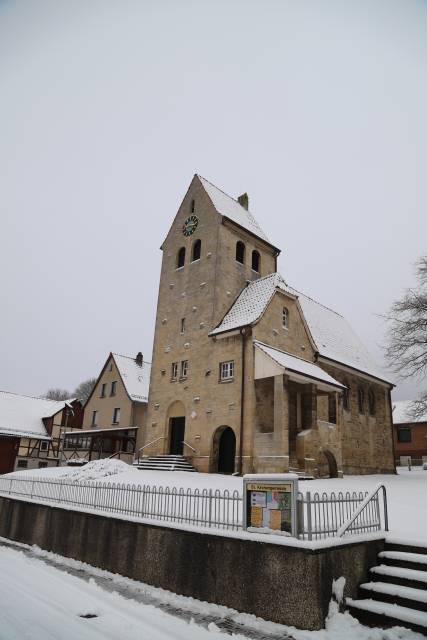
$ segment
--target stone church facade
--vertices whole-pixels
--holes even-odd
[[[392,386],[378,370],[364,347],[344,318],[289,286],[277,271],[278,248],[269,240],[249,211],[246,193],[236,201],[200,176],[195,175],[162,246],[163,256],[159,291],[147,418],[137,446],[144,446],[144,455],[184,454],[198,470],[208,472],[283,472],[295,468],[320,476],[347,473],[394,472],[390,392]]]

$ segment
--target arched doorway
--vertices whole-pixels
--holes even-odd
[[[331,478],[337,478],[338,476],[338,472],[337,463],[335,457],[330,450],[323,450],[323,455],[326,460],[328,468],[329,476]]]
[[[185,407],[181,402],[176,401],[168,408],[168,427],[169,449],[169,454],[174,455],[183,455],[185,432]]]
[[[212,463],[212,471],[225,474],[229,474],[234,473],[235,468],[236,438],[233,429],[227,426],[221,426],[216,431],[213,438]]]

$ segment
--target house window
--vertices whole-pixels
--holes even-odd
[[[289,312],[287,307],[283,307],[282,316],[282,324],[283,328],[288,329],[289,327]]]
[[[196,261],[200,259],[201,255],[201,240],[199,239],[197,240],[196,240],[193,246],[192,253],[192,261]]]
[[[260,272],[260,255],[258,251],[254,250],[253,249],[252,256],[252,270],[258,273]]]
[[[93,427],[97,426],[97,417],[98,411],[96,410],[95,409],[92,413],[92,417],[91,426]]]
[[[397,438],[399,443],[407,443],[411,442],[411,429],[407,428],[402,428],[397,430]]]
[[[28,466],[28,461],[23,459],[19,459],[17,462],[17,468],[27,468]]]
[[[188,369],[188,362],[186,359],[185,361],[181,361],[181,372],[180,376],[181,378],[185,378],[187,377]]]
[[[115,424],[119,424],[120,420],[120,416],[121,410],[120,408],[114,408],[113,413],[113,418],[112,423]]]
[[[221,381],[232,380],[234,377],[234,361],[228,361],[220,363],[220,379]]]
[[[101,387],[101,392],[100,397],[102,398],[106,397],[106,395],[107,383],[103,383]]]
[[[173,362],[171,368],[171,378],[172,380],[176,380],[178,376],[178,362]]]
[[[185,263],[185,251],[186,253],[185,247],[181,247],[179,251],[178,250],[177,261],[177,267],[178,269],[183,267]]]
[[[39,461],[38,466],[38,468],[46,468],[48,466],[47,462],[43,461]]]
[[[117,385],[117,381],[113,381],[111,384],[111,389],[110,396],[114,396],[116,395]]]
[[[185,332],[185,318],[182,318],[181,321],[181,334],[184,334]]]
[[[48,451],[48,444],[50,444],[46,441],[40,441],[40,445],[39,450],[42,451]]]
[[[194,198],[191,202],[191,206],[190,209],[191,213],[194,213],[195,211],[195,202]]]
[[[365,406],[365,396],[363,388],[359,387],[358,390],[358,407],[359,413],[363,414],[364,412]]]
[[[370,416],[375,416],[376,410],[376,401],[374,392],[370,389],[369,388],[368,397],[368,402],[369,412]]]
[[[245,246],[243,242],[239,241],[236,244],[236,253],[235,257],[236,261],[242,264],[244,264],[245,260]]]
[[[349,387],[345,387],[347,388],[343,389],[343,406],[344,410],[349,411],[350,407],[350,389]]]

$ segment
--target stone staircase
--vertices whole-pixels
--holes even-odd
[[[184,455],[169,455],[163,455],[143,457],[140,460],[133,463],[138,469],[143,470],[168,471],[178,471],[195,472],[197,471],[190,463]]]
[[[394,626],[405,627],[427,636],[427,548],[395,543],[386,543],[385,550],[378,554],[378,565],[370,569],[370,574],[371,581],[360,585],[358,599],[346,598],[346,605],[351,614],[361,622],[366,625],[386,628]]]

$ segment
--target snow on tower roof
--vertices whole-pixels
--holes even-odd
[[[305,321],[316,349],[320,356],[337,362],[382,380],[386,380],[384,375],[376,365],[365,347],[344,317],[289,286],[279,273],[274,273],[250,283],[244,288],[221,322],[209,335],[215,335],[255,323],[261,318],[276,290],[280,290],[287,294],[298,299]]]
[[[140,365],[136,362],[135,358],[113,353],[113,357],[129,397],[133,400],[139,402],[148,402],[148,396],[150,376],[151,367],[150,363],[144,362]]]
[[[214,206],[218,213],[234,222],[256,236],[260,238],[269,244],[272,244],[250,211],[246,210],[237,200],[228,195],[217,187],[201,176],[197,174],[198,177]]]
[[[29,437],[41,439],[50,439],[41,418],[47,418],[54,415],[64,408],[64,406],[70,402],[65,400],[59,401],[21,395],[4,391],[0,391],[0,435],[7,435],[21,437]]]
[[[392,404],[393,411],[392,413],[393,423],[396,424],[414,423],[421,422],[427,422],[427,414],[423,416],[417,417],[411,417],[411,410],[413,402],[409,400],[404,401],[393,401]]]

